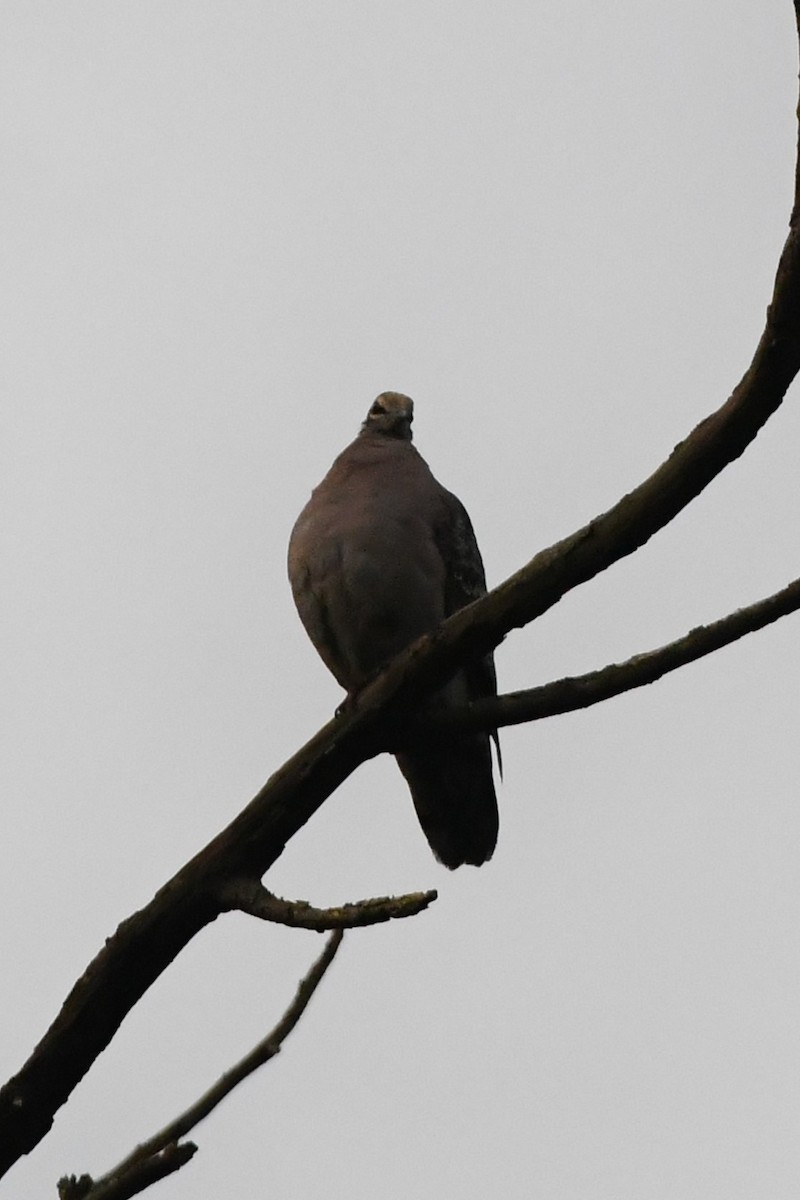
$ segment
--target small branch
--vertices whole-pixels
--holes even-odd
[[[88,1176],[62,1178],[58,1184],[59,1200],[129,1200],[182,1167],[193,1157],[197,1148],[192,1142],[168,1145],[160,1152],[143,1161],[134,1164],[122,1174],[114,1171],[96,1182]]]
[[[636,655],[624,662],[576,677],[561,679],[535,688],[474,702],[464,709],[435,713],[425,725],[446,728],[489,730],[533,721],[591,706],[627,691],[655,682],[664,675],[701,658],[800,609],[800,578],[777,593],[734,612],[706,626],[698,626],[682,637],[658,649]]]
[[[218,892],[219,900],[224,910],[238,910],[258,918],[298,928],[320,931],[361,927],[417,915],[438,898],[434,890],[391,897],[374,898],[324,909],[316,908],[305,901],[288,901],[274,895],[258,882],[247,879],[237,879],[221,885]]]
[[[336,955],[344,935],[340,929],[330,935],[321,954],[300,982],[292,1002],[277,1025],[249,1053],[227,1072],[186,1111],[155,1135],[140,1145],[111,1171],[93,1183],[89,1176],[73,1177],[59,1181],[60,1200],[126,1200],[142,1191],[153,1182],[176,1170],[192,1157],[197,1148],[191,1143],[178,1143],[226,1097],[240,1083],[279,1052],[283,1043],[296,1026]],[[159,1164],[173,1164],[158,1174]],[[141,1181],[141,1186],[131,1187],[135,1181]]]

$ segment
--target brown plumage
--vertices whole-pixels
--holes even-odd
[[[461,502],[437,482],[411,442],[412,400],[398,393],[386,392],[376,398],[356,439],[339,455],[297,519],[289,542],[288,571],[296,606],[310,639],[339,683],[352,693],[411,642],[486,591],[484,569],[470,520]],[[466,863],[480,865],[490,858],[496,844],[498,821],[489,736],[485,733],[418,734],[412,747],[395,755],[410,788],[420,823],[437,858],[451,869]],[[489,654],[462,669],[437,695],[433,703],[456,704],[497,692],[493,658]]]

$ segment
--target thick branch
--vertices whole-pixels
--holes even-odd
[[[726,403],[698,425],[651,476],[609,510],[573,534],[536,555],[534,559],[490,593],[452,616],[433,634],[421,639],[394,661],[373,688],[382,695],[391,686],[395,700],[414,701],[424,685],[440,683],[462,662],[494,647],[513,629],[526,625],[555,605],[566,593],[638,549],[692,501],[728,465],[740,456],[780,405],[800,366],[800,227],[794,224],[784,245],[764,331],[750,367]],[[370,688],[360,697],[362,704],[374,698]]]
[[[241,876],[260,877],[281,853],[285,845],[350,773],[383,746],[381,721],[433,690],[457,665],[499,643],[506,634],[544,612],[569,591],[639,547],[687,505],[729,463],[739,456],[779,405],[800,364],[800,242],[796,196],[790,232],[781,257],[766,326],[750,368],[727,402],[698,426],[651,477],[602,516],[542,553],[488,596],[451,617],[435,634],[414,644],[360,695],[357,711],[327,725],[275,774],[245,810],[158,893],[149,905],[121,925],[72,990],[56,1020],[21,1071],[0,1092],[0,1176],[47,1133],[57,1110],[111,1039],[127,1013],[192,937],[220,913],[218,889],[225,880]]]
[[[226,910],[235,909],[264,920],[320,932],[335,929],[357,928],[415,915],[427,908],[438,897],[435,890],[392,897],[373,898],[324,909],[315,908],[306,901],[288,901],[276,896],[257,881],[243,879],[230,881],[220,887],[219,900]]]
[[[142,1191],[163,1176],[156,1173],[160,1164],[175,1162],[163,1175],[175,1170],[191,1157],[196,1148],[190,1143],[177,1143],[217,1107],[237,1085],[280,1052],[283,1043],[296,1026],[336,955],[344,936],[341,930],[331,933],[321,954],[300,982],[292,1002],[277,1025],[250,1052],[228,1071],[189,1108],[163,1129],[143,1143],[106,1175],[94,1182],[88,1177],[60,1181],[59,1188],[63,1200],[126,1200]]]

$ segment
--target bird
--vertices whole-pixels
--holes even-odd
[[[410,643],[486,592],[485,571],[470,519],[461,501],[438,482],[412,443],[413,400],[400,392],[386,391],[376,397],[355,439],[340,453],[296,520],[288,546],[288,575],[296,608],[311,642],[339,684],[352,696]],[[494,783],[490,736],[499,750],[498,733],[424,730],[424,722],[394,755],[410,789],[418,820],[436,858],[451,870],[467,863],[478,867],[491,859],[498,836],[498,810]],[[498,694],[493,655],[489,653],[467,663],[429,702],[430,707],[463,705],[474,699]]]

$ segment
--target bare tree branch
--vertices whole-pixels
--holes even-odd
[[[220,913],[219,888],[229,878],[261,877],[314,812],[358,765],[382,749],[390,721],[436,687],[464,661],[495,646],[510,631],[538,617],[571,590],[638,548],[674,517],[747,447],[781,402],[800,365],[800,200],[796,193],[789,234],[781,256],[765,328],[751,365],[727,402],[695,428],[655,473],[606,513],[540,554],[493,592],[450,618],[434,633],[411,646],[359,695],[355,710],[326,726],[273,775],[242,813],[158,892],[147,906],[122,923],[72,989],[55,1021],[20,1071],[0,1091],[0,1175],[45,1136],[58,1109],[114,1035],[122,1020],[183,947]]]
[[[219,894],[220,902],[226,910],[238,910],[261,919],[299,928],[317,931],[363,927],[415,915],[427,908],[437,897],[437,892],[433,890],[392,897],[373,898],[324,909],[315,908],[306,901],[288,901],[276,896],[257,881],[246,879],[230,880],[221,886]]]
[[[160,1152],[143,1161],[134,1164],[121,1176],[110,1174],[95,1183],[90,1176],[84,1175],[78,1178],[74,1176],[61,1178],[58,1184],[59,1200],[128,1200],[178,1170],[194,1156],[197,1148],[192,1142],[168,1145]]]
[[[111,1171],[96,1181],[85,1175],[76,1180],[74,1176],[59,1181],[60,1200],[127,1200],[189,1161],[197,1148],[192,1144],[179,1141],[206,1117],[245,1079],[280,1052],[283,1043],[296,1026],[336,955],[344,935],[340,929],[330,935],[321,954],[300,982],[292,1002],[277,1025],[243,1058],[220,1078],[212,1087],[181,1115],[148,1140],[140,1145]],[[161,1166],[170,1167],[158,1173]]]
[[[706,626],[698,626],[682,637],[660,648],[633,656],[629,660],[578,676],[554,681],[538,687],[474,702],[463,708],[432,713],[425,723],[427,727],[489,730],[534,721],[591,706],[627,691],[655,682],[664,675],[701,658],[800,609],[800,578],[779,592],[732,613]]]

